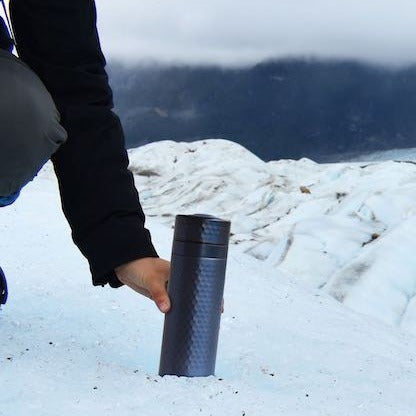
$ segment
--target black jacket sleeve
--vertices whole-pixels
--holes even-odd
[[[94,285],[103,285],[107,283],[114,287],[121,285],[114,272],[114,268],[127,262],[144,257],[158,257],[149,232],[144,226],[145,218],[134,183],[132,175],[127,168],[128,158],[125,150],[123,132],[119,119],[112,111],[112,94],[105,69],[105,60],[100,47],[96,26],[96,12],[94,2],[89,0],[11,0],[10,6],[19,55],[41,78],[52,95],[61,114],[62,122],[68,133],[68,140],[52,158],[60,187],[63,210],[72,229],[73,240],[89,262]]]

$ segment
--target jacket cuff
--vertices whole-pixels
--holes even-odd
[[[114,288],[119,287],[123,285],[116,276],[114,269],[124,264],[141,258],[150,257],[159,257],[152,243],[149,230],[145,228],[138,222],[136,217],[131,218],[125,217],[118,218],[114,217],[97,227],[86,237],[81,241],[76,242],[82,253],[87,259],[89,263],[92,276],[92,281],[94,286],[103,286],[107,284]]]

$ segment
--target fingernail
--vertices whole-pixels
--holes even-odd
[[[169,304],[166,302],[162,302],[159,306],[160,310],[165,313],[169,310]]]

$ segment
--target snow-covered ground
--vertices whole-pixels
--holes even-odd
[[[164,142],[151,144],[130,152],[132,169],[135,173],[143,205],[147,214],[170,226],[176,213],[191,213],[207,211],[232,221],[232,244],[238,246],[241,251],[261,260],[270,268],[283,273],[287,279],[315,288],[320,288],[351,308],[416,334],[416,203],[416,164],[411,162],[319,164],[307,159],[264,162],[239,145],[222,140],[189,143]]]
[[[392,162],[319,165],[309,160],[264,162],[234,143],[219,140],[188,143],[161,142],[130,151],[131,163],[155,245],[162,257],[170,257],[173,219],[175,214],[205,212],[232,220],[232,233],[225,291],[225,310],[222,320],[215,377],[189,379],[157,376],[164,317],[151,301],[126,289],[92,288],[87,264],[71,242],[69,230],[61,213],[56,183],[49,164],[27,188],[14,206],[0,210],[0,262],[9,277],[10,301],[0,313],[0,416],[131,415],[247,415],[333,415],[410,416],[415,414],[416,362],[416,260],[413,251],[416,241],[416,165]]]

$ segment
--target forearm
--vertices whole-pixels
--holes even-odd
[[[114,287],[120,284],[113,271],[115,267],[138,258],[157,256],[148,231],[144,227],[145,216],[139,202],[132,175],[127,168],[128,160],[124,145],[123,131],[118,118],[112,111],[112,94],[104,68],[105,61],[101,51],[97,34],[94,2],[85,0],[11,0],[12,17],[20,55],[42,79],[53,97],[61,114],[62,122],[68,133],[67,143],[54,155],[53,160],[60,187],[63,209],[72,229],[74,241],[89,261],[95,285],[110,282]]]

